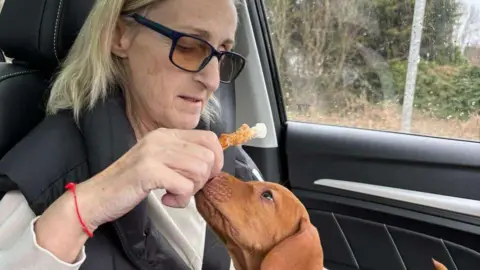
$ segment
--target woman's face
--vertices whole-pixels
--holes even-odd
[[[203,70],[195,73],[185,71],[177,67],[169,60],[169,56],[172,40],[144,26],[137,24],[134,31],[127,31],[123,24],[118,25],[112,46],[112,52],[122,58],[127,67],[129,80],[126,92],[127,108],[135,118],[150,130],[160,127],[183,129],[192,129],[197,126],[202,112],[212,94],[219,86],[219,67],[218,58],[213,57]],[[236,9],[232,0],[165,0],[148,11],[145,17],[176,31],[197,36],[207,41],[219,51],[231,50],[233,44],[237,23]]]

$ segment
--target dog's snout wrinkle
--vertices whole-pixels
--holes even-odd
[[[227,180],[223,178],[217,178],[213,180],[210,183],[204,187],[204,191],[210,200],[220,203],[226,202],[230,200],[232,196],[232,190]]]

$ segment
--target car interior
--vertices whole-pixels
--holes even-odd
[[[480,145],[476,142],[347,127],[292,121],[287,118],[264,3],[260,0],[246,0],[238,7],[240,25],[238,29],[236,51],[246,57],[247,65],[234,84],[222,85],[216,93],[222,104],[222,120],[213,128],[217,132],[231,132],[244,123],[251,125],[261,122],[266,124],[269,133],[265,139],[249,141],[244,147],[257,165],[265,180],[280,183],[290,188],[308,209],[312,222],[319,230],[325,257],[325,267],[331,270],[370,269],[433,269],[431,258],[435,258],[448,268],[462,270],[479,269],[480,263]],[[83,23],[94,0],[42,0],[6,0],[0,15],[0,49],[13,61],[8,62],[2,57],[0,65],[0,158],[33,129],[45,116],[44,107],[51,81]]]

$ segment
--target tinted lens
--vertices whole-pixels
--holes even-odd
[[[225,83],[229,83],[235,79],[241,71],[243,69],[245,62],[244,58],[237,54],[228,52],[221,57],[220,66],[219,65],[220,71],[220,81],[224,82]]]
[[[211,47],[205,42],[201,40],[192,37],[184,36],[179,38],[175,46],[172,56],[172,61],[178,66],[186,70],[191,71],[198,71],[202,66],[205,60],[210,56],[211,52]]]

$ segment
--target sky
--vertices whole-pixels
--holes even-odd
[[[461,0],[461,2],[462,2],[478,6],[479,8],[480,6],[480,0]]]
[[[473,25],[467,26],[466,21],[466,16],[464,16],[460,18],[459,25],[457,29],[457,33],[460,34],[464,31],[468,32],[468,38],[465,42],[461,42],[460,39],[456,40],[462,44],[462,47],[467,46],[467,44],[471,46],[479,46],[480,44],[480,22],[477,22]],[[475,7],[477,10],[477,12],[480,12],[480,0],[460,0],[460,2],[465,4],[468,6]],[[478,31],[479,33],[476,32]]]

